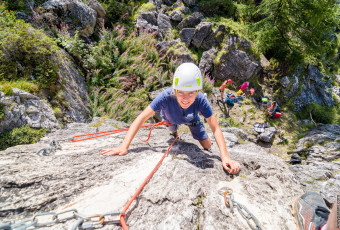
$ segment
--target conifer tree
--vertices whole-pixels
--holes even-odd
[[[260,50],[266,54],[269,58],[273,57],[280,61],[288,61],[292,64],[301,62],[307,57],[313,59],[323,59],[332,55],[337,45],[337,40],[334,32],[339,20],[336,16],[337,13],[336,0],[264,0],[258,5],[256,13],[262,16],[260,20],[250,26],[250,30]]]

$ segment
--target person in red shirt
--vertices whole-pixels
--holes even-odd
[[[220,87],[219,90],[221,94],[216,96],[216,98],[221,97],[223,101],[224,91],[227,86],[227,85],[232,83],[232,80],[230,79],[227,80],[225,80]]]

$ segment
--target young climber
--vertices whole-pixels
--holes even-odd
[[[270,107],[268,108],[270,109],[266,109],[266,114],[269,118],[280,117],[281,115],[282,114],[278,111],[280,111],[279,106],[278,106],[276,101],[273,101]]]
[[[223,101],[224,95],[224,91],[227,86],[227,85],[232,83],[232,80],[230,79],[226,80],[225,80],[220,87],[219,90],[221,94],[216,96],[216,98],[221,97]]]
[[[244,93],[247,89],[249,85],[249,82],[244,82],[239,88],[239,92],[238,90],[237,95],[239,95],[243,94],[243,91]]]
[[[194,139],[198,140],[204,149],[211,149],[211,141],[198,115],[199,111],[204,116],[212,131],[220,151],[223,168],[232,174],[238,173],[240,169],[240,164],[236,161],[232,160],[228,155],[226,145],[223,134],[212,111],[212,109],[207,99],[200,90],[202,89],[202,74],[198,67],[192,63],[183,63],[176,69],[173,80],[173,86],[160,93],[153,101],[132,123],[121,145],[115,148],[103,150],[102,155],[106,156],[115,155],[119,155],[121,156],[127,154],[130,143],[144,122],[160,110],[163,119],[173,124],[168,127],[171,133],[177,133],[177,130],[180,124],[184,124],[188,125]]]
[[[299,230],[340,230],[340,218],[339,213],[340,215],[339,205],[336,200],[331,211],[329,211],[327,206],[321,195],[315,192],[307,192],[296,199],[293,205],[293,213],[298,229]],[[337,196],[340,197],[340,194]]]

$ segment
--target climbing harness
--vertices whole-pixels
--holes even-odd
[[[219,190],[219,194],[223,196],[226,206],[230,208],[232,213],[234,213],[234,207],[236,207],[239,212],[242,216],[247,222],[249,226],[252,230],[262,230],[261,225],[257,218],[248,210],[246,206],[234,200],[233,193],[232,189],[231,189],[227,187],[224,187]],[[256,227],[251,223],[252,220],[254,224],[255,222]]]
[[[204,123],[200,120],[199,120],[195,122],[189,122],[185,123],[185,125],[190,126],[197,126],[202,124]]]

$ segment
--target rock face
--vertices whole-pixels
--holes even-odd
[[[59,128],[58,122],[51,107],[38,97],[21,90],[12,87],[13,91],[13,96],[7,96],[2,92],[0,92],[0,103],[4,109],[4,116],[0,120],[0,133],[6,132],[11,130],[16,127],[20,127],[27,124],[31,127],[36,128],[47,128],[53,130]]]
[[[34,128],[46,128],[54,130],[59,128],[59,123],[50,104],[56,107],[60,108],[63,115],[64,121],[71,122],[86,122],[88,118],[86,110],[87,96],[87,90],[84,78],[80,74],[73,60],[64,50],[60,50],[60,56],[64,57],[60,60],[60,69],[58,73],[58,84],[63,87],[58,92],[54,99],[48,105],[46,102],[47,97],[43,100],[36,96],[18,89],[13,89],[13,96],[5,96],[5,94],[0,91],[0,104],[4,106],[4,116],[0,120],[0,133],[10,131],[15,127],[20,127],[26,124]]]
[[[291,204],[302,191],[286,165],[281,159],[269,154],[263,149],[251,143],[240,145],[237,138],[233,133],[223,130],[227,142],[229,155],[243,166],[239,176],[228,175],[222,168],[217,143],[213,144],[211,152],[203,151],[189,133],[184,132],[172,148],[161,165],[139,195],[137,201],[133,202],[126,214],[127,225],[132,229],[195,229],[198,225],[199,229],[249,229],[247,223],[235,209],[234,214],[226,206],[219,190],[225,186],[233,189],[234,199],[245,206],[257,217],[263,229],[295,229],[295,225],[291,212]],[[114,210],[121,211],[140,185],[155,166],[174,139],[170,137],[165,127],[154,128],[148,144],[139,141],[139,137],[145,139],[149,130],[139,131],[137,137],[133,140],[128,155],[105,157],[100,154],[101,150],[119,145],[124,137],[125,132],[82,142],[62,142],[61,147],[54,154],[42,157],[35,154],[38,149],[47,146],[49,141],[71,137],[75,135],[124,128],[124,125],[106,119],[99,128],[91,127],[100,124],[97,120],[90,125],[80,124],[71,124],[66,129],[60,130],[43,138],[40,143],[13,147],[0,152],[1,172],[2,178],[0,182],[2,190],[1,197],[0,222],[32,216],[38,212],[54,211],[58,212],[74,208],[85,216],[110,212]],[[49,226],[48,229],[66,229],[66,225],[71,227],[76,220],[72,220],[64,224]],[[103,229],[121,229],[121,226],[108,226]]]
[[[86,5],[80,0],[49,0],[44,3],[42,7],[46,10],[46,14],[50,14],[46,17],[51,19],[51,12],[53,15],[57,15],[58,21],[54,21],[55,25],[59,25],[58,23],[62,22],[66,22],[67,24],[71,25],[74,30],[78,30],[80,35],[84,37],[88,37],[92,35],[94,31],[94,28],[96,24],[97,16],[98,18],[97,12],[100,12],[99,18],[103,18],[104,13],[103,8],[97,1],[90,1],[90,7]]]
[[[293,97],[292,105],[294,106],[294,110],[298,111],[304,108],[306,105],[314,102],[320,105],[334,106],[334,101],[332,95],[332,91],[331,78],[325,76],[320,72],[318,68],[312,65],[308,65],[305,77],[299,69],[294,75],[288,79],[285,76],[284,84],[289,84],[282,91],[283,98],[286,103]],[[302,91],[299,93],[300,86]]]
[[[60,82],[63,86],[63,100],[68,102],[64,109],[66,116],[68,122],[87,122],[88,116],[86,111],[87,97],[87,89],[84,78],[79,72],[72,58],[63,50],[61,50],[61,54],[63,57],[61,61],[60,70],[58,73],[60,78]]]
[[[224,47],[225,52],[222,55],[217,66],[214,66],[213,76],[218,79],[225,80],[230,78],[239,82],[243,82],[247,80],[254,75],[258,74],[261,69],[260,62],[255,60],[253,56],[248,54],[244,51],[238,49],[234,49],[230,50]]]
[[[295,174],[300,182],[304,187],[304,191],[321,191],[321,193],[329,203],[333,203],[335,201],[336,197],[340,190],[340,125],[323,125],[323,126],[315,128],[309,131],[304,138],[300,139],[297,145],[297,149],[290,153],[296,153],[306,158],[301,165],[293,165],[289,167]]]

